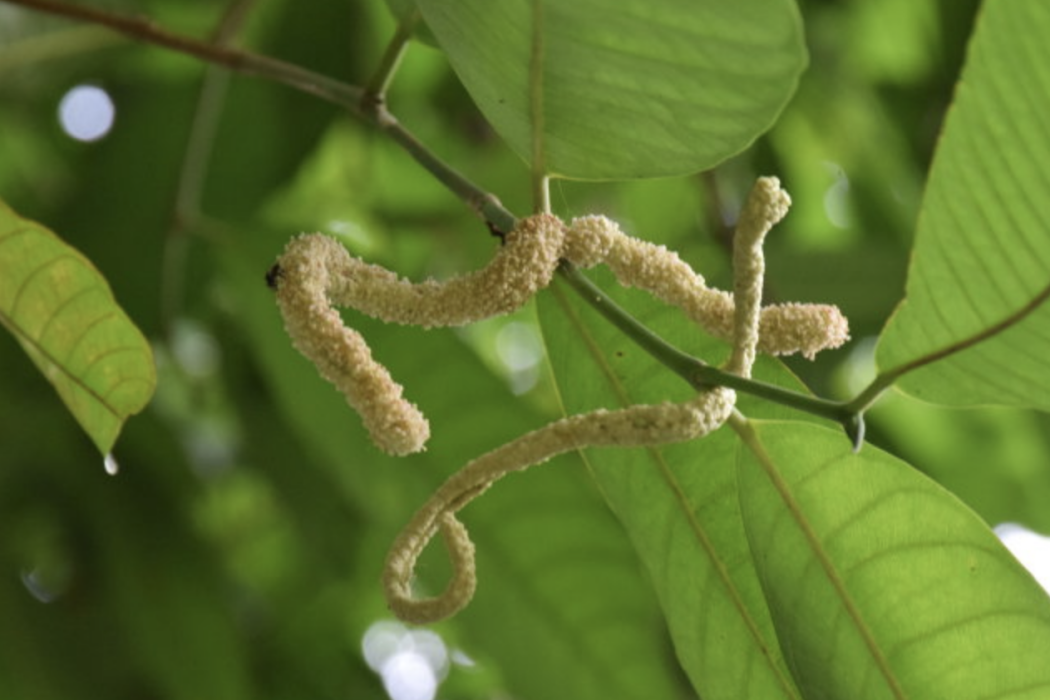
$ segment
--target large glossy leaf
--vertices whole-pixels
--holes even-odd
[[[1050,159],[1050,133],[1045,116],[1050,110],[1050,47],[1044,39],[1050,30],[1050,5],[1040,0],[986,3],[931,172],[917,234],[906,299],[884,331],[876,355],[881,372],[891,373],[930,355],[963,350],[905,376],[900,384],[910,393],[927,400],[955,404],[996,403],[1050,409],[1050,257],[1050,179],[1045,168]]]
[[[674,696],[677,689],[652,593],[639,574],[634,555],[572,456],[507,479],[462,512],[477,547],[479,584],[475,601],[453,622],[478,642],[465,650],[496,661],[515,698],[543,698],[560,695],[597,700]],[[425,331],[382,324],[347,313],[381,359],[430,418],[433,435],[425,453],[402,459],[385,456],[369,443],[358,418],[329,384],[293,348],[282,328],[278,310],[261,276],[288,238],[257,235],[223,252],[222,259],[232,297],[238,299],[239,318],[269,385],[291,424],[371,522],[370,533],[343,532],[345,539],[367,535],[378,548],[359,577],[358,608],[367,609],[363,601],[375,600],[374,613],[380,616],[380,571],[385,548],[432,489],[467,461],[542,422],[505,387],[450,330]],[[446,569],[438,546],[438,556],[426,557],[418,572],[423,585],[433,592],[446,584]],[[298,472],[294,479],[330,478]]]
[[[681,663],[699,695],[706,700],[800,698],[780,650],[753,565],[738,511],[734,465],[740,441],[726,428],[700,440],[649,450],[601,449],[586,452],[587,463],[609,505],[620,518],[656,588]],[[541,319],[554,372],[568,413],[636,403],[684,399],[693,392],[686,384],[659,365],[570,292],[555,289],[553,297],[541,297]],[[598,271],[591,276],[649,326],[680,347],[716,364],[724,358],[727,347],[705,336],[675,310],[659,305],[644,295],[618,289],[608,274]],[[776,363],[763,361],[755,370],[765,380],[799,388],[798,383]],[[742,404],[748,412],[766,413],[769,409],[742,397]],[[784,416],[775,408],[771,415]]]
[[[151,349],[144,337],[116,302],[106,280],[84,256],[39,224],[23,219],[0,202],[0,324],[10,330],[102,453],[109,453],[127,417],[142,410],[152,396],[156,381]]]
[[[870,446],[854,455],[836,433],[811,424],[795,422],[757,422],[747,436],[753,452],[740,460],[738,493],[747,534],[784,653],[806,698],[875,698],[1042,699],[1050,694],[1050,598],[1013,558],[984,523],[953,496],[900,461]]]
[[[793,91],[806,59],[797,9],[791,0],[740,0],[730,3],[707,0],[590,0],[555,2],[548,0],[418,0],[423,15],[468,91],[501,136],[537,171],[563,177],[586,179],[623,179],[683,174],[706,169],[743,149],[769,127]]]

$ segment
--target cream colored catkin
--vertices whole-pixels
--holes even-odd
[[[735,303],[732,294],[707,286],[703,276],[697,273],[674,252],[665,247],[631,237],[623,233],[616,222],[603,216],[592,215],[574,219],[569,223],[565,258],[584,268],[603,263],[609,267],[621,285],[642,289],[664,302],[678,307],[692,320],[712,335],[729,342],[734,332]],[[773,356],[800,353],[811,360],[818,351],[839,347],[848,340],[848,322],[836,306],[822,304],[779,304],[761,308],[757,350]]]
[[[615,411],[600,410],[569,417],[527,434],[472,461],[446,481],[415,514],[393,543],[384,569],[383,582],[389,608],[403,621],[427,625],[457,613],[469,603],[476,589],[475,548],[456,513],[508,473],[522,470],[574,449],[613,446],[627,447],[652,446],[700,438],[726,422],[735,405],[735,393],[723,387],[702,392],[689,402],[633,406]],[[734,235],[734,273],[737,302],[731,332],[733,351],[726,371],[749,377],[760,335],[760,313],[764,268],[762,242],[767,232],[786,215],[790,200],[775,178],[761,178],[750,193]],[[668,271],[679,278],[677,284],[695,283],[695,289],[708,290],[676,256],[672,258],[665,249],[635,243],[595,217],[573,221],[565,255],[578,265],[587,266],[605,260],[616,273],[662,297],[675,295],[674,285],[663,287]],[[418,598],[413,595],[412,584],[417,558],[440,529],[452,563],[453,577],[444,590],[436,596]]]
[[[734,295],[707,287],[703,278],[667,248],[626,236],[613,221],[599,215],[574,219],[568,227],[546,213],[520,220],[487,267],[446,281],[409,282],[388,270],[353,257],[338,242],[320,235],[303,235],[289,243],[272,276],[285,325],[296,347],[346,396],[379,448],[397,456],[423,450],[430,428],[418,408],[403,397],[403,389],[375,359],[360,334],[345,326],[334,306],[347,306],[384,321],[429,327],[462,325],[518,309],[550,282],[561,258],[584,268],[606,263],[622,285],[640,288],[677,307],[712,334],[732,342],[733,349],[726,371],[749,377],[757,349],[774,354],[801,352],[809,358],[822,349],[838,346],[849,337],[845,318],[834,306],[797,304],[761,307],[764,235],[786,214],[790,200],[775,178],[760,178],[752,190],[739,220],[734,241]],[[736,404],[734,391],[714,387],[685,402],[633,406],[615,411],[601,410],[564,418],[480,456],[447,480],[417,512],[392,545],[383,574],[384,590],[391,610],[403,620],[423,625],[458,613],[470,600],[476,587],[474,544],[455,514],[506,474],[548,461],[559,453],[582,448],[653,446],[703,437],[726,421]],[[454,575],[443,593],[418,599],[412,592],[414,570],[419,555],[439,530],[449,553]]]
[[[556,216],[541,214],[519,220],[518,225],[504,237],[504,245],[498,248],[492,260],[484,268],[443,281],[431,280],[413,283],[380,266],[369,264],[346,253],[340,257],[329,293],[332,303],[351,308],[383,321],[426,328],[460,326],[518,310],[539,291],[549,285],[560,259],[565,236],[565,226]]]
[[[763,244],[766,234],[787,215],[791,202],[790,197],[780,186],[779,179],[772,177],[762,177],[756,181],[738,218],[733,241],[734,311],[734,334],[733,351],[725,367],[726,371],[749,378],[761,336],[760,319],[765,267]]]
[[[416,406],[403,398],[403,389],[375,359],[360,333],[344,326],[334,306],[346,306],[387,322],[430,327],[463,325],[518,309],[549,283],[562,257],[584,268],[606,263],[622,285],[644,289],[667,303],[679,306],[690,318],[717,337],[728,340],[733,336],[735,308],[732,294],[706,287],[705,280],[669,249],[624,235],[616,223],[600,215],[574,219],[568,228],[553,215],[541,214],[520,220],[486,268],[444,281],[428,280],[415,284],[384,268],[353,257],[335,241],[319,234],[302,235],[290,242],[278,263],[277,296],[287,330],[296,346],[343,394],[359,415],[377,447],[393,455],[404,455],[423,450],[429,435],[429,424]],[[772,354],[802,353],[810,359],[820,350],[838,346],[848,339],[848,323],[835,306],[786,303],[761,309],[757,349]],[[776,218],[749,214],[746,207],[740,221],[755,219],[768,230]],[[770,189],[783,194],[782,210],[786,211],[787,195],[777,186]],[[755,188],[764,188],[776,178],[763,178]]]
[[[542,215],[525,219],[510,233],[490,264],[481,270],[443,282],[410,283],[388,270],[353,257],[337,241],[319,234],[302,235],[292,240],[279,260],[275,280],[277,301],[287,330],[296,348],[316,365],[321,375],[336,386],[361,418],[374,443],[385,452],[400,456],[422,451],[429,436],[429,424],[418,408],[403,398],[403,389],[373,357],[362,335],[344,325],[335,305],[350,307],[384,321],[426,327],[463,325],[514,310],[525,304],[538,290],[548,285],[558,263],[565,229],[557,217]]]
[[[399,619],[414,624],[429,624],[454,615],[469,603],[476,587],[474,547],[465,528],[454,515],[506,474],[541,464],[560,454],[577,449],[597,447],[633,447],[657,445],[699,438],[720,426],[729,417],[735,402],[734,391],[716,387],[687,402],[640,405],[614,411],[602,410],[564,418],[520,437],[470,462],[446,481],[415,514],[393,543],[384,568],[383,583],[388,606]],[[445,590],[436,596],[416,598],[411,590],[416,561],[428,543],[440,529],[452,563],[453,575]]]
[[[360,334],[344,325],[339,313],[331,304],[331,290],[339,284],[339,277],[345,270],[346,250],[335,241],[321,235],[306,235],[292,240],[279,260],[275,279],[277,301],[288,333],[295,347],[316,366],[320,374],[338,389],[361,418],[374,443],[381,449],[393,455],[405,455],[422,450],[430,434],[428,422],[416,406],[403,398],[403,388],[392,379],[388,371],[374,359],[366,342]]]

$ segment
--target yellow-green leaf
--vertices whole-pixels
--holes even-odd
[[[999,404],[1050,410],[1050,304],[1050,203],[1046,165],[1050,157],[1050,137],[1045,116],[1050,108],[1050,47],[1044,38],[1050,29],[1050,5],[1042,0],[985,3],[929,178],[907,283],[907,297],[883,331],[876,356],[883,376],[906,374],[897,385],[922,400],[955,405]]]
[[[800,421],[753,421],[746,437],[750,450],[738,461],[738,499],[748,542],[783,652],[804,697],[861,700],[948,698],[955,700],[1033,700],[1050,696],[1050,599],[981,520],[946,490],[895,458],[869,445],[855,455],[835,431]]]
[[[11,331],[103,455],[111,449],[127,417],[142,410],[154,392],[156,380],[151,348],[145,338],[117,303],[105,279],[84,256],[41,225],[22,218],[0,202],[0,323]]]

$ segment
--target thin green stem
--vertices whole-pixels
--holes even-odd
[[[387,92],[410,42],[415,29],[421,18],[419,10],[415,9],[405,15],[398,25],[396,30],[381,59],[380,64],[365,87],[362,97],[362,107],[366,112],[378,105],[385,104]]]
[[[514,228],[517,218],[503,206],[495,196],[479,187],[431,151],[406,129],[400,123],[385,107],[380,106],[375,115],[375,125],[387,134],[404,149],[421,165],[451,191],[462,199],[485,220],[500,230],[506,232]]]
[[[176,198],[176,228],[196,218],[200,212],[199,201],[216,135],[229,80],[229,73],[217,65],[209,65],[202,83],[180,175]],[[228,47],[247,18],[255,0],[237,0],[229,5],[212,34],[212,41],[215,46]]]
[[[540,172],[534,172],[532,178],[533,202],[534,213],[550,213],[551,209],[549,189],[549,180],[548,176]]]
[[[165,239],[160,282],[162,327],[170,340],[173,322],[180,312],[183,301],[185,269],[189,244],[186,234],[188,230],[195,226],[201,215],[200,201],[229,85],[230,72],[219,65],[209,64],[203,78],[181,168],[175,199],[173,222],[169,227]],[[232,0],[212,33],[211,40],[217,47],[230,45],[255,4],[255,0]]]
[[[537,213],[550,213],[549,181],[546,170],[545,132],[544,77],[545,66],[543,1],[533,0],[531,12],[532,23],[529,72],[529,103],[531,138],[531,172],[533,211]]]
[[[895,372],[889,372],[887,373],[882,373],[875,377],[869,385],[856,396],[846,403],[854,413],[865,413],[891,385],[901,376]]]
[[[568,283],[571,288],[604,317],[653,357],[692,384],[695,377],[696,362],[702,364],[699,360],[676,348],[655,333],[620,306],[570,262],[562,261],[558,271],[560,277]]]
[[[911,361],[879,373],[863,391],[847,403],[851,411],[860,414],[867,410],[878,398],[882,393],[904,375],[957,353],[968,349],[1005,331],[1025,319],[1050,299],[1050,284],[1038,292],[1030,301],[1013,313],[996,323],[973,335]]]

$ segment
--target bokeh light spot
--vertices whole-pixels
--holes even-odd
[[[90,85],[78,85],[67,92],[62,98],[59,105],[59,121],[66,134],[79,141],[90,142],[103,138],[112,128],[115,116],[115,106],[108,93],[98,87]]]
[[[368,665],[381,676],[385,689],[392,700],[434,700],[438,685],[447,673],[449,664],[449,653],[442,639],[435,633],[425,630],[410,631],[398,622],[382,621],[374,624],[368,629],[362,641],[363,654]]]
[[[1003,523],[993,529],[1003,543],[1044,589],[1050,594],[1050,538],[1039,534],[1015,523]]]
[[[508,373],[512,391],[519,395],[528,391],[535,386],[539,378],[539,368],[544,355],[542,340],[534,327],[528,324],[512,320],[501,328],[496,337],[495,344],[497,354]]]

